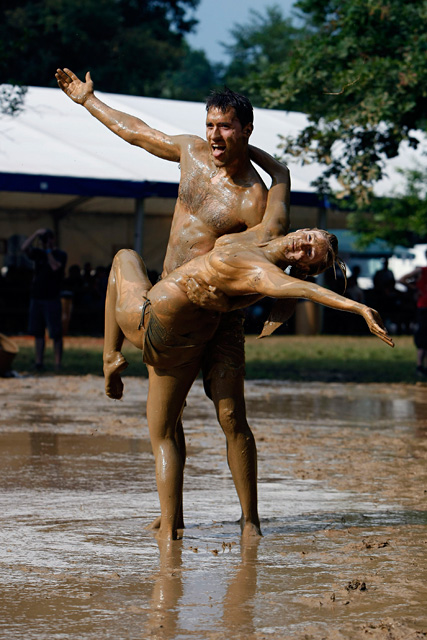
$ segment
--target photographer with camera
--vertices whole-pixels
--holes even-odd
[[[21,248],[34,263],[34,274],[31,288],[29,314],[29,333],[35,337],[35,369],[40,372],[44,369],[45,332],[47,327],[49,331],[49,335],[54,344],[54,353],[55,371],[59,371],[61,366],[63,345],[62,331],[60,289],[64,277],[67,254],[56,247],[54,233],[49,229],[41,228],[34,232],[23,244]],[[34,247],[33,244],[36,239],[40,239],[41,247]]]

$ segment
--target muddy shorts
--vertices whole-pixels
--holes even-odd
[[[244,378],[245,374],[244,327],[244,314],[243,310],[236,310],[223,315],[214,336],[207,344],[205,348],[202,363],[203,380],[205,391],[208,397],[212,399],[211,390],[211,381],[213,377],[223,378],[230,374],[233,378],[241,377]]]
[[[143,362],[154,367],[161,369],[171,369],[177,367],[182,367],[201,359],[205,344],[195,344],[193,339],[180,335],[168,330],[161,324],[148,300],[144,306],[143,315],[143,323],[145,328],[145,332],[143,348]]]

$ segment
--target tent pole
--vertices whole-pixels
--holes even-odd
[[[144,210],[145,198],[137,198],[135,201],[135,214],[134,237],[134,249],[137,253],[141,255],[142,251],[143,230],[144,224]]]

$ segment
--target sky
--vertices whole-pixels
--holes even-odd
[[[226,42],[230,29],[236,24],[247,24],[250,20],[250,8],[262,12],[265,7],[276,5],[280,7],[285,17],[290,17],[294,0],[202,0],[194,15],[199,22],[194,33],[185,37],[193,49],[203,49],[211,62],[229,62],[219,42]]]

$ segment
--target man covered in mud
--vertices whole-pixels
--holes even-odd
[[[263,240],[268,240],[277,235],[288,231],[290,182],[288,169],[267,154],[248,145],[253,128],[253,107],[246,98],[229,90],[212,94],[207,100],[206,141],[194,135],[170,136],[154,129],[139,119],[108,107],[94,95],[93,83],[88,72],[84,83],[69,69],[58,69],[56,75],[59,86],[73,101],[84,106],[93,116],[124,140],[166,160],[180,163],[181,178],[164,265],[162,278],[178,267],[212,249],[217,238],[225,234],[239,232],[257,225],[263,219],[268,191],[252,163],[251,158],[272,176],[272,186],[281,196],[263,228]],[[215,334],[205,349],[203,361],[204,386],[215,405],[218,419],[227,439],[227,458],[242,509],[241,530],[249,535],[261,535],[257,506],[257,467],[255,442],[246,418],[244,395],[244,352],[243,313],[238,311],[223,316]],[[185,460],[185,443],[180,422],[176,437],[181,457]]]
[[[107,396],[121,398],[123,387],[120,374],[127,364],[121,352],[124,337],[143,352],[143,359],[149,369],[149,389],[147,401],[147,418],[156,466],[156,476],[161,508],[160,538],[173,539],[178,535],[178,522],[181,515],[184,464],[175,441],[175,430],[187,395],[200,369],[205,348],[214,335],[221,321],[221,313],[205,306],[211,290],[217,290],[224,311],[244,307],[265,296],[287,299],[304,298],[338,309],[360,314],[366,321],[371,331],[389,345],[394,345],[376,311],[364,305],[310,282],[287,275],[283,270],[292,265],[304,275],[315,275],[333,265],[337,259],[338,244],[335,236],[318,229],[305,229],[261,243],[256,233],[263,227],[259,225],[251,230],[218,238],[212,250],[191,260],[173,271],[152,287],[144,264],[138,253],[124,249],[115,256],[109,278],[106,306],[106,325],[104,347],[104,370]]]

